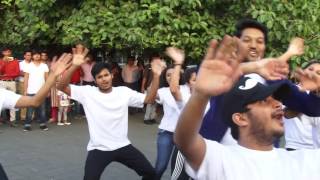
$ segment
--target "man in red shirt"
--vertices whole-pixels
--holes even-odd
[[[12,50],[9,48],[4,48],[2,52],[3,57],[0,60],[0,87],[7,89],[11,91],[16,92],[16,84],[15,79],[20,75],[20,71],[19,64],[18,60],[13,57],[12,54]],[[16,114],[15,110],[10,110],[10,124],[12,127],[16,127]]]

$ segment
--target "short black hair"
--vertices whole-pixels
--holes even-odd
[[[183,75],[183,78],[185,83],[189,83],[191,77],[193,73],[197,73],[197,67],[193,67],[186,69],[186,70]]]
[[[30,52],[32,55],[32,50],[27,49],[26,51],[25,49],[23,54],[25,55],[25,54]]]
[[[10,46],[6,46],[2,48],[2,51],[7,51],[8,50],[12,51],[12,47]]]
[[[33,49],[32,51],[32,55],[38,54],[41,55],[41,52],[37,49]]]
[[[110,64],[103,62],[99,62],[95,64],[92,68],[91,73],[94,79],[96,79],[96,75],[100,73],[103,69],[106,69],[111,73],[112,66]]]
[[[154,53],[150,55],[149,62],[152,62],[152,60],[157,58],[161,58],[161,55],[158,53]]]
[[[230,125],[231,134],[234,139],[237,140],[239,139],[239,127],[234,123]]]
[[[46,50],[41,50],[41,53],[45,53],[48,54],[48,51]]]
[[[135,57],[133,56],[129,56],[128,55],[127,60],[135,60]]]
[[[244,29],[249,28],[254,28],[260,30],[264,35],[264,40],[266,45],[268,41],[268,28],[266,26],[259,22],[253,19],[251,19],[245,18],[247,19],[242,19],[237,22],[236,26],[236,30],[234,35],[240,38]]]

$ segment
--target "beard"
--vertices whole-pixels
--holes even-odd
[[[284,132],[279,130],[273,130],[275,129],[269,130],[267,130],[271,128],[267,128],[265,123],[260,122],[257,120],[253,120],[251,123],[251,128],[249,129],[249,133],[256,139],[258,143],[267,145],[272,144],[273,144],[274,140],[279,138],[283,136]]]

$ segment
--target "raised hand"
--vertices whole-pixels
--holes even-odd
[[[51,68],[53,68],[58,59],[58,57],[56,54],[52,59],[50,67],[51,72],[53,69]]]
[[[247,52],[245,47],[242,44],[239,39],[235,37],[225,36],[217,49],[218,43],[215,39],[211,41],[205,57],[199,69],[196,81],[195,89],[202,94],[208,96],[216,96],[228,91],[239,77],[240,77],[242,73],[239,67],[239,63],[242,62]]]
[[[301,69],[300,68],[296,70],[294,74],[295,78],[297,78],[299,80],[300,84],[300,89],[303,91],[309,90],[310,91],[319,91],[320,89],[320,79],[316,77],[316,75],[308,73],[306,73]]]
[[[304,39],[297,37],[296,37],[292,39],[289,45],[288,49],[286,53],[288,53],[292,56],[298,56],[303,54],[304,52]]]
[[[270,80],[278,80],[287,78],[289,71],[289,66],[287,63],[276,58],[267,58],[265,59],[259,60],[257,64],[258,64],[259,68],[257,73],[264,77],[265,79]]]
[[[153,74],[158,75],[156,76],[160,76],[161,72],[164,70],[165,66],[162,60],[160,59],[156,59],[151,62],[151,67]]]
[[[77,50],[79,49],[73,48],[72,47],[73,56],[72,63],[73,65],[80,66],[82,64],[86,62],[85,59],[85,58],[89,51],[87,48],[83,48],[85,49],[82,51]]]
[[[174,47],[168,47],[170,48],[166,48],[166,53],[174,62],[174,64],[178,64],[182,65],[183,64],[185,59],[185,55],[184,51]]]
[[[64,72],[67,69],[72,65],[72,60],[71,62],[72,56],[72,54],[68,53],[63,53],[58,60],[54,59],[52,60],[54,60],[52,65],[51,68],[52,73],[57,76]]]

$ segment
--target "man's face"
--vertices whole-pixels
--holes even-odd
[[[2,51],[3,56],[6,57],[10,57],[12,55],[12,51],[9,49],[5,49],[7,50]]]
[[[129,66],[134,65],[134,59],[130,59],[132,58],[128,59],[128,62],[127,60],[128,65],[131,65]]]
[[[83,52],[85,48],[83,44],[76,44],[75,49],[77,54],[78,53],[82,53]]]
[[[27,61],[31,61],[32,53],[30,52],[26,52],[24,55],[24,59]]]
[[[97,85],[99,89],[103,92],[109,91],[112,87],[112,81],[113,77],[111,73],[108,69],[104,69],[99,72],[101,73],[99,73],[95,76],[95,80]]]
[[[267,141],[272,141],[274,138],[283,136],[284,130],[284,126],[283,117],[284,113],[282,109],[282,104],[278,101],[273,98],[274,97],[269,96],[264,100],[260,101],[247,105],[247,108],[250,110],[245,113],[245,115],[248,119],[249,123],[248,128],[249,134],[255,137],[259,140],[259,138],[262,142]]]
[[[48,60],[48,56],[47,53],[41,53],[41,60],[45,62]]]
[[[34,61],[40,61],[41,59],[41,57],[39,53],[36,53],[32,55],[33,62]]]
[[[240,39],[248,50],[248,54],[247,55],[246,60],[251,61],[255,61],[263,58],[264,56],[265,51],[266,47],[265,45],[264,36],[263,32],[258,29],[254,28],[247,28],[243,30]]]

